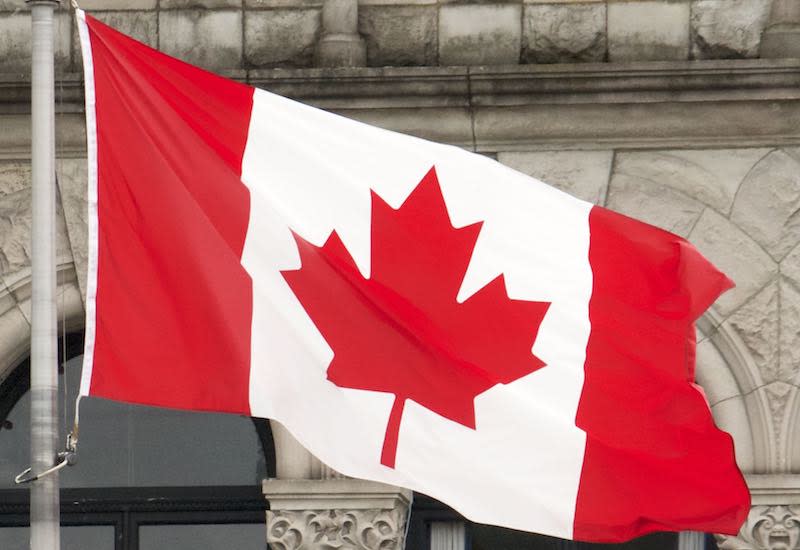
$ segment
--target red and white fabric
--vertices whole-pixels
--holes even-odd
[[[277,419],[318,458],[342,473],[415,489],[444,501],[472,520],[567,538],[618,542],[656,529],[736,533],[749,507],[749,493],[735,464],[731,437],[716,428],[703,394],[694,384],[694,321],[731,283],[684,239],[579,200],[480,155],[362,124],[214,75],[153,50],[78,11],[85,72],[89,158],[89,273],[82,395],[175,408],[229,412]],[[442,299],[458,313],[473,307],[473,315],[434,314]],[[423,274],[440,271],[445,284],[429,286]],[[522,359],[512,343],[528,338]]]

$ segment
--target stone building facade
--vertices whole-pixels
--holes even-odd
[[[650,222],[687,238],[737,282],[698,323],[698,380],[705,390],[716,422],[734,436],[738,460],[754,496],[752,511],[739,536],[717,538],[720,549],[800,549],[800,29],[799,0],[83,0],[82,7],[105,22],[165,52],[220,73],[368,123],[467,148],[543,180],[576,196]],[[279,426],[273,425],[276,477],[262,483],[271,507],[266,528],[272,548],[402,548],[411,494],[391,487],[342,478],[314,459]],[[30,312],[29,15],[22,0],[0,0],[0,384],[7,383],[29,354]],[[85,152],[80,57],[71,10],[65,5],[58,11],[56,44],[57,104],[59,314],[67,331],[81,331],[86,263]],[[463,534],[444,521],[434,521],[429,544],[438,550],[464,548]]]

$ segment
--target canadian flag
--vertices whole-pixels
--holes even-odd
[[[444,501],[472,520],[578,540],[619,541],[656,530],[695,530],[735,534],[749,509],[749,492],[735,464],[731,437],[716,428],[701,390],[694,383],[694,320],[732,283],[682,238],[574,198],[481,155],[372,127],[210,74],[139,43],[78,11],[85,72],[89,166],[89,266],[85,355],[81,394],[173,408],[222,411],[276,419],[321,460],[342,473],[411,488]]]

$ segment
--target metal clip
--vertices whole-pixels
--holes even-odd
[[[57,453],[55,465],[35,475],[30,475],[31,468],[28,468],[19,474],[14,478],[15,484],[23,484],[32,482],[47,476],[65,467],[74,465],[77,461],[76,445],[77,441],[70,432],[67,438],[66,450],[61,452]]]

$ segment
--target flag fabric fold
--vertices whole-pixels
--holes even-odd
[[[370,126],[219,77],[158,52],[78,11],[86,87],[89,176],[89,272],[82,395],[174,408],[228,412],[276,419],[321,460],[344,474],[399,485],[434,496],[475,521],[585,541],[621,541],[656,530],[692,530],[735,534],[749,509],[749,492],[736,466],[731,437],[716,428],[703,395],[694,384],[694,321],[732,283],[682,238],[574,198],[483,156]]]

